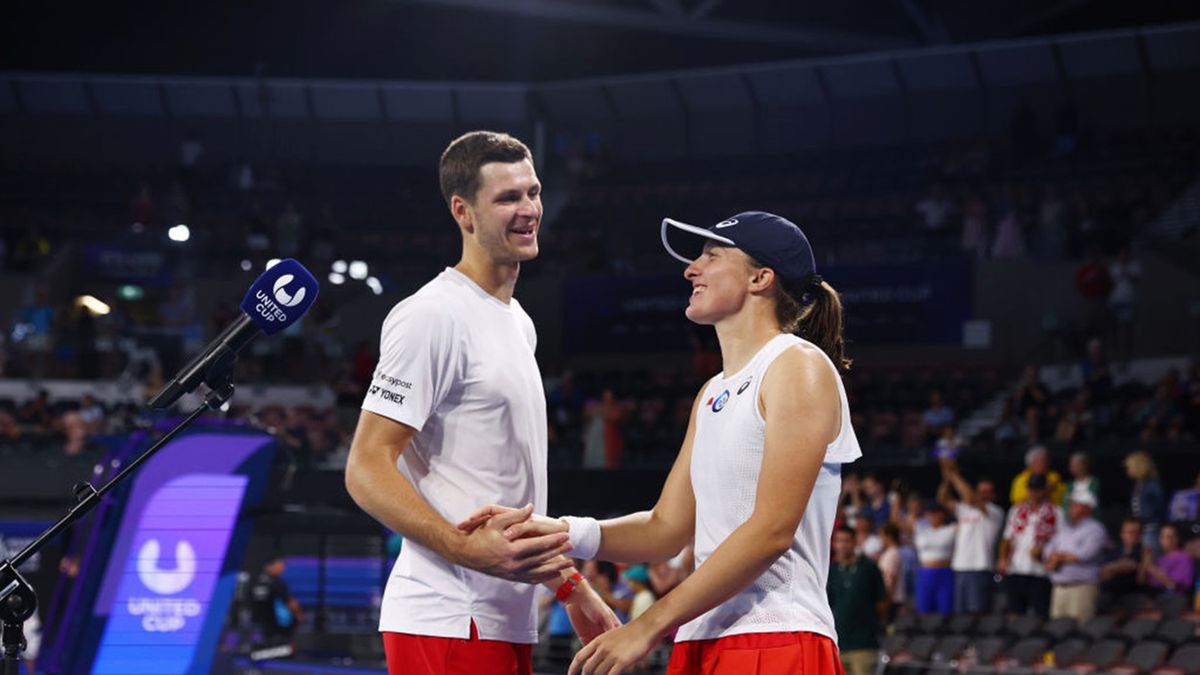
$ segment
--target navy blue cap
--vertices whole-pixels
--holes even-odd
[[[662,222],[662,241],[668,252],[678,260],[690,264],[693,260],[677,252],[668,241],[669,226],[704,238],[726,246],[736,247],[763,265],[772,269],[780,278],[793,283],[811,283],[816,272],[815,259],[810,245],[805,235],[796,224],[778,215],[757,211],[748,211],[733,216],[706,229],[666,218]]]

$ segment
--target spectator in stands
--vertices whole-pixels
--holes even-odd
[[[923,614],[939,613],[946,616],[953,612],[954,575],[951,566],[955,542],[956,525],[949,522],[946,507],[934,501],[927,509],[928,525],[915,527],[914,540],[920,566],[916,579],[915,598],[917,612]]]
[[[630,620],[638,618],[653,604],[656,598],[651,586],[648,568],[644,563],[627,567],[621,575],[632,592],[632,600],[629,615]]]
[[[1044,619],[1049,614],[1050,586],[1042,560],[1043,551],[1057,529],[1058,512],[1047,495],[1047,480],[1044,474],[1033,474],[1028,478],[1026,498],[1010,507],[999,551],[996,568],[999,573],[1006,576],[1005,583],[1009,612],[1019,616],[1030,611]]]
[[[1191,367],[1189,378],[1184,387],[1182,395],[1183,405],[1182,423],[1185,430],[1185,437],[1193,441],[1200,440],[1200,364],[1196,364]]]
[[[854,529],[856,537],[856,552],[876,562],[883,549],[883,541],[875,531],[875,525],[872,519],[860,513],[854,520]]]
[[[896,490],[896,498],[892,500],[893,508],[893,521],[899,528],[901,535],[901,552],[906,592],[911,596],[915,593],[915,579],[920,566],[919,559],[914,543],[915,528],[927,526],[929,522],[926,512],[924,498],[920,493],[914,490],[907,493],[904,498],[904,510],[899,509],[900,499],[899,494],[900,490]]]
[[[1096,497],[1086,484],[1081,483],[1071,494],[1068,508],[1069,522],[1060,523],[1056,533],[1044,550],[1044,562],[1052,584],[1050,618],[1073,618],[1081,624],[1095,616],[1098,601],[1100,568],[1107,535],[1103,526],[1091,516],[1097,505]]]
[[[1100,570],[1101,589],[1107,598],[1114,599],[1134,593],[1140,588],[1139,573],[1143,558],[1142,533],[1142,522],[1135,517],[1129,516],[1122,521],[1117,544],[1108,549],[1105,561]]]
[[[1171,498],[1168,510],[1168,520],[1172,522],[1193,522],[1200,521],[1200,474],[1198,474],[1195,484],[1191,487],[1175,491]]]
[[[951,565],[954,575],[954,613],[959,614],[984,614],[990,611],[993,592],[993,574],[997,540],[1004,525],[1005,513],[995,502],[995,485],[989,480],[980,480],[974,488],[964,479],[954,459],[948,458],[941,461],[943,482],[939,490],[939,499],[957,519],[957,528]]]
[[[1107,404],[1111,395],[1113,385],[1111,367],[1105,355],[1103,342],[1098,338],[1093,337],[1087,342],[1085,358],[1081,364],[1081,372],[1084,382],[1084,386],[1094,405],[1103,406]]]
[[[1169,373],[1155,385],[1152,397],[1139,405],[1133,415],[1133,422],[1140,428],[1139,439],[1143,441],[1164,440],[1175,440],[1172,436],[1177,437],[1182,428],[1182,418],[1179,397],[1179,385],[1177,377],[1173,381]]]
[[[929,406],[922,415],[923,433],[929,443],[940,435],[945,428],[950,427],[955,423],[955,414],[954,409],[944,403],[942,392],[938,390],[933,390],[930,395],[930,401]]]
[[[861,490],[850,494],[851,501],[855,504],[858,517],[869,519],[876,527],[888,521],[891,515],[891,506],[883,484],[875,473],[866,473],[861,482]]]
[[[1094,436],[1094,418],[1090,405],[1090,392],[1086,389],[1081,389],[1062,408],[1061,414],[1055,427],[1054,439],[1057,442],[1069,445]]]
[[[1071,479],[1066,485],[1067,500],[1061,503],[1064,509],[1069,509],[1071,496],[1078,490],[1086,490],[1092,494],[1096,504],[1100,504],[1100,490],[1099,479],[1092,473],[1091,460],[1089,454],[1082,452],[1076,452],[1070,456],[1068,468]]]
[[[34,398],[28,401],[17,410],[17,419],[19,423],[31,428],[36,432],[49,432],[54,426],[54,416],[49,403],[48,392],[44,389],[38,391]]]
[[[1195,580],[1195,561],[1188,551],[1182,549],[1182,542],[1178,527],[1168,522],[1159,529],[1159,542],[1162,553],[1156,560],[1149,549],[1143,548],[1143,561],[1138,577],[1147,587],[1164,592],[1188,596],[1192,593]]]
[[[1158,544],[1158,526],[1164,521],[1166,513],[1165,493],[1159,480],[1157,470],[1152,458],[1147,452],[1139,450],[1127,456],[1123,463],[1126,474],[1134,483],[1130,498],[1130,513],[1141,521],[1143,526],[1143,547],[1154,551]]]
[[[1075,283],[1076,289],[1086,306],[1085,328],[1088,334],[1101,335],[1105,333],[1105,304],[1112,289],[1112,281],[1107,267],[1100,258],[1100,252],[1094,245],[1087,249],[1085,261],[1075,271]]]
[[[907,596],[903,575],[903,564],[900,546],[900,530],[892,521],[882,525],[880,531],[883,548],[877,563],[882,575],[889,604],[888,612],[885,616],[886,621],[892,620],[899,609],[904,606]]]
[[[1025,456],[1025,462],[1026,468],[1013,479],[1010,489],[1010,504],[1015,505],[1022,503],[1026,499],[1028,482],[1033,475],[1043,476],[1050,500],[1055,504],[1061,504],[1066,491],[1066,487],[1060,475],[1049,468],[1049,453],[1045,446],[1037,445],[1030,449]]]
[[[840,656],[847,675],[869,675],[874,671],[878,658],[878,641],[881,633],[880,618],[887,601],[886,589],[878,567],[872,561],[855,553],[855,534],[850,528],[843,526],[834,530],[832,542],[833,559],[827,582],[827,594],[835,620]]]
[[[616,614],[622,623],[627,623],[629,619],[629,613],[632,608],[633,595],[629,587],[620,578],[615,565],[608,561],[589,560],[584,562],[583,567],[579,570],[600,597]]]
[[[1015,407],[1025,422],[1027,434],[1030,442],[1036,443],[1040,435],[1040,428],[1045,406],[1050,402],[1050,392],[1039,379],[1036,366],[1028,365],[1024,370],[1014,395]]]
[[[624,447],[622,428],[626,415],[626,404],[617,398],[615,392],[610,388],[605,388],[599,400],[592,400],[585,405],[584,414],[589,419],[584,429],[584,467],[614,469],[620,466]]]
[[[1133,351],[1134,327],[1137,303],[1137,288],[1141,275],[1141,263],[1133,257],[1129,246],[1123,246],[1117,257],[1109,266],[1108,271],[1111,282],[1111,289],[1108,294],[1107,301],[1110,314],[1110,325],[1113,337],[1112,342],[1115,358],[1127,364],[1132,357]]]
[[[77,455],[85,449],[88,436],[99,433],[103,430],[104,416],[103,408],[98,404],[94,397],[90,393],[84,395],[77,409],[70,410],[63,414],[61,421],[61,426],[67,439],[64,450],[67,455]]]
[[[1010,397],[1005,400],[999,419],[993,430],[993,439],[998,446],[1016,445],[1028,438],[1028,429],[1022,416],[1018,414],[1015,399]]]
[[[11,442],[19,440],[22,435],[22,430],[15,417],[10,413],[4,410],[0,410],[0,440]]]

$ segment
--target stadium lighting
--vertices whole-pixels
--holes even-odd
[[[76,305],[86,309],[94,315],[103,316],[109,314],[111,310],[110,306],[92,295],[81,295],[76,300]]]
[[[242,270],[247,272],[251,271],[252,267],[251,261],[247,259],[243,259],[240,264]]]
[[[184,243],[190,239],[190,230],[186,224],[179,224],[168,229],[168,236],[171,241]]]
[[[372,276],[367,278],[365,284],[372,290],[375,295],[381,295],[383,292],[383,288],[381,282],[377,278]]]
[[[362,280],[368,276],[369,271],[367,263],[356,259],[349,264],[349,275],[351,279]]]
[[[265,269],[269,269],[273,267],[281,261],[277,258],[273,258],[268,260],[265,266]]]
[[[338,259],[340,260],[335,260],[332,264],[332,271],[336,273],[342,274],[346,273],[348,268],[346,260],[342,260]]]
[[[117,288],[117,293],[120,298],[124,300],[131,301],[140,300],[144,295],[143,287],[136,285],[123,285]]]
[[[335,272],[331,272],[328,277],[330,282],[335,285],[342,285],[345,281],[345,275]]]

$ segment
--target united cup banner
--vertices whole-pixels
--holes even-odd
[[[174,441],[151,460],[136,479],[95,611],[108,614],[91,672],[97,675],[147,673],[162,675],[207,672],[231,596],[238,567],[228,562],[240,559],[241,550],[231,551],[231,542],[252,477],[236,471],[241,463],[271,440],[263,436],[199,433]]]

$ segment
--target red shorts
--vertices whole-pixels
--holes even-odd
[[[845,675],[835,643],[828,637],[808,632],[776,632],[743,634],[714,639],[679,642],[675,644],[667,669],[668,675]]]
[[[532,645],[480,639],[475,625],[472,620],[469,639],[435,637],[389,632],[382,633],[389,675],[532,675]]]

